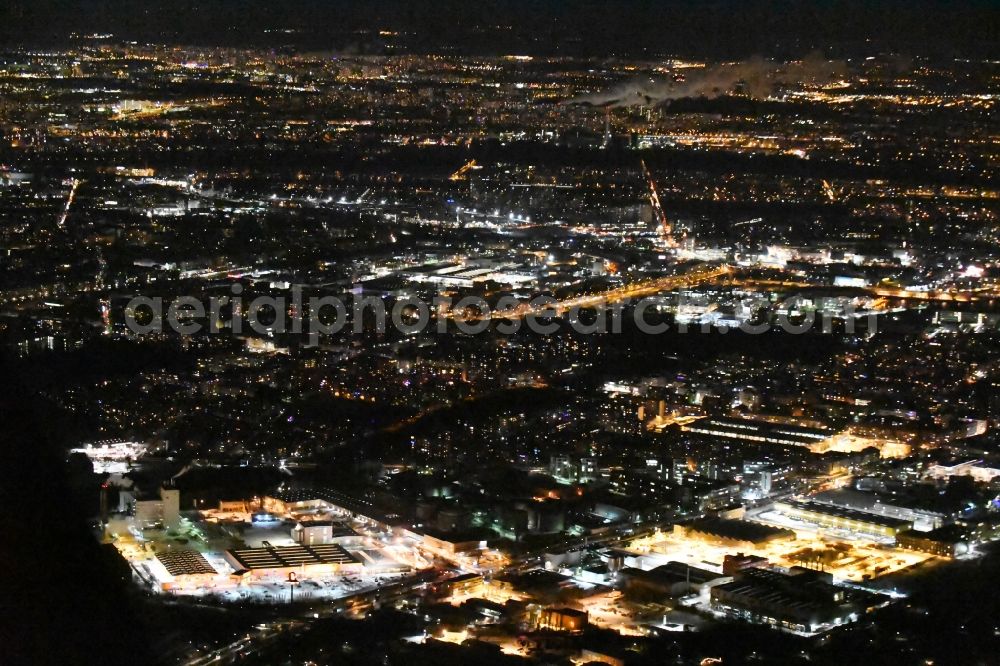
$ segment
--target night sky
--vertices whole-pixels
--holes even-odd
[[[205,45],[265,46],[295,49],[333,49],[364,53],[384,53],[390,48],[419,52],[568,54],[575,55],[690,55],[728,57],[797,55],[819,47],[837,56],[880,50],[946,56],[994,55],[1000,40],[1000,22],[993,2],[880,2],[714,1],[549,2],[518,0],[471,2],[444,0],[439,2],[318,0],[177,0],[153,3],[128,0],[7,0],[0,9],[0,40],[9,44],[59,44],[71,33],[114,33],[117,38]],[[379,29],[403,33],[392,39],[378,37]]]

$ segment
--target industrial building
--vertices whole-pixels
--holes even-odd
[[[955,525],[949,525],[931,531],[925,532],[913,530],[907,530],[897,535],[897,543],[899,547],[949,558],[953,558],[968,553],[969,545],[961,529]]]
[[[733,555],[729,554],[724,557],[722,569],[724,574],[728,576],[735,576],[738,572],[753,568],[767,568],[769,565],[769,560],[763,557],[751,554],[745,554],[740,552]]]
[[[722,518],[705,518],[683,523],[675,524],[673,530],[675,535],[682,537],[692,537],[737,548],[751,550],[755,547],[775,541],[795,538],[795,533],[789,529],[779,528],[745,521]]]
[[[889,597],[860,590],[833,585],[831,574],[794,566],[787,574],[765,569],[751,568],[738,572],[732,582],[713,587],[710,592],[713,608],[731,617],[769,625],[791,632],[814,634],[854,621],[889,602]]]
[[[276,514],[307,517],[318,513],[335,512],[386,531],[402,526],[403,522],[400,516],[383,512],[364,499],[349,496],[330,488],[318,488],[314,489],[284,489],[269,494],[263,498],[263,505],[266,510]]]
[[[928,468],[927,473],[928,478],[939,480],[946,480],[958,476],[970,477],[978,483],[989,483],[1000,477],[1000,469],[978,459],[959,462],[951,465],[937,464]]]
[[[772,420],[744,418],[727,418],[721,417],[701,420],[681,426],[684,431],[711,436],[757,443],[806,448],[815,453],[837,452],[846,453],[857,453],[869,448],[877,449],[882,457],[905,457],[910,451],[909,445],[892,439],[867,437],[850,428],[840,431],[825,427],[813,427],[791,423],[786,420]]]
[[[446,262],[427,264],[409,269],[402,274],[412,281],[418,283],[429,283],[443,287],[460,288],[472,288],[476,283],[488,281],[515,287],[533,282],[537,279],[530,267],[518,262],[498,261],[487,258],[479,258],[456,262]]]
[[[167,575],[158,572],[158,577],[164,590],[168,590],[178,587],[198,587],[206,585],[213,579],[217,578],[219,574],[204,557],[201,553],[193,550],[168,550],[156,553],[156,561],[165,571]]]
[[[289,573],[306,574],[328,573],[346,570],[359,571],[363,566],[362,562],[349,553],[341,546],[337,544],[308,545],[235,549],[225,551],[224,558],[237,572],[246,572],[254,576],[265,576],[274,575],[285,576]]]
[[[342,545],[349,544],[359,546],[361,541],[360,535],[351,528],[345,525],[331,521],[298,522],[291,530],[291,538],[298,543],[308,546],[335,543]]]
[[[938,528],[957,517],[957,515],[948,515],[943,512],[921,506],[906,497],[897,495],[887,496],[880,493],[845,488],[826,491],[813,495],[811,499],[829,505],[909,521],[919,530],[929,530]]]
[[[634,568],[625,568],[620,573],[626,590],[631,593],[646,593],[673,598],[677,598],[690,594],[699,594],[715,585],[731,582],[733,578],[679,562],[674,561],[654,568],[648,571]]]
[[[176,526],[180,520],[180,492],[177,488],[162,487],[159,492],[159,499],[136,499],[134,503],[134,512],[135,522],[142,527],[151,527],[157,525],[172,527]]]
[[[811,448],[833,438],[837,433],[830,429],[812,428],[752,419],[720,418],[711,418],[696,421],[681,428],[688,432],[744,441]]]
[[[974,545],[997,540],[1000,536],[1000,520],[991,517],[983,520],[963,520],[926,532],[911,530],[900,533],[897,537],[897,543],[900,547],[950,558],[958,557],[969,553]]]
[[[781,513],[791,518],[814,524],[824,528],[837,529],[894,539],[898,533],[913,528],[913,522],[906,520],[825,504],[815,501],[786,500],[775,503],[774,508]]]
[[[493,534],[486,530],[472,528],[461,532],[446,532],[424,529],[420,531],[404,530],[402,534],[418,540],[428,549],[436,553],[451,556],[461,553],[469,553],[487,549],[487,539]]]
[[[581,631],[587,627],[588,623],[588,612],[569,608],[547,608],[541,611],[539,622],[539,627],[561,631],[569,631],[574,632]]]
[[[437,585],[437,591],[443,596],[447,596],[459,594],[465,594],[469,595],[477,593],[481,590],[484,584],[484,580],[481,574],[469,572],[471,573],[460,574],[443,581]]]

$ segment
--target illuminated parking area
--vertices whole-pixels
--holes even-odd
[[[383,572],[362,571],[350,572],[316,571],[290,576],[284,571],[248,576],[237,574],[227,560],[225,554],[212,552],[174,551],[167,556],[146,557],[130,561],[134,570],[153,592],[167,595],[212,598],[220,602],[274,604],[296,601],[330,601],[370,591],[409,575],[409,571]]]
[[[146,453],[147,445],[142,442],[108,440],[86,445],[80,448],[71,449],[71,453],[81,453],[87,456],[93,465],[95,473],[106,474],[123,474],[133,469],[135,461]]]
[[[937,558],[930,554],[895,548],[860,538],[850,541],[829,537],[817,532],[808,532],[795,529],[793,538],[747,547],[740,547],[738,552],[765,558],[772,564],[783,567],[802,566],[822,569],[838,579],[860,583],[917,566]],[[637,566],[647,570],[670,561],[676,561],[721,573],[724,556],[737,554],[736,548],[703,539],[663,532],[633,541],[628,549],[640,557]]]

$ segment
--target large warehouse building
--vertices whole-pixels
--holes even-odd
[[[169,590],[177,588],[202,587],[211,585],[220,575],[205,558],[201,553],[193,550],[169,550],[156,553],[155,564],[150,564],[150,572],[155,575],[164,590]]]
[[[798,633],[815,634],[857,620],[873,610],[887,604],[890,597],[861,590],[832,585],[832,575],[794,566],[787,574],[769,570],[752,568],[737,574],[733,582],[715,586],[710,591],[713,607],[731,617],[765,623],[784,630]]]
[[[825,504],[810,500],[788,500],[774,503],[775,509],[792,518],[814,524],[825,528],[838,529],[881,537],[894,538],[902,531],[912,529],[914,522],[901,519]]]
[[[681,537],[697,538],[707,541],[744,549],[751,550],[755,547],[774,541],[795,538],[795,534],[792,530],[764,525],[740,520],[720,518],[703,518],[684,523],[674,524],[674,533]]]
[[[362,562],[353,556],[338,544],[319,544],[276,547],[265,547],[227,550],[223,556],[236,572],[244,571],[254,576],[286,576],[290,573],[303,574],[312,574],[334,572],[349,570],[359,571],[363,566]]]

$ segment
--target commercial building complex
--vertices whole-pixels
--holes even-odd
[[[810,500],[787,500],[774,503],[775,509],[791,518],[827,528],[867,534],[880,537],[895,538],[898,533],[913,527],[912,521],[889,517],[830,505]]]

